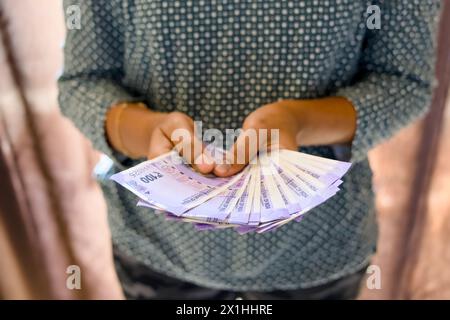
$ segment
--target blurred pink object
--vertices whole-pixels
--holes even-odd
[[[65,29],[61,2],[52,0],[2,0],[0,5],[7,22],[6,31],[11,41],[13,56],[19,69],[20,87],[15,83],[11,66],[6,61],[4,45],[0,46],[0,106],[2,125],[0,132],[1,150],[5,155],[13,178],[17,181],[15,190],[22,205],[23,217],[15,217],[16,212],[0,212],[0,230],[2,226],[2,216],[5,221],[23,220],[27,239],[17,239],[12,231],[3,226],[10,233],[10,240],[24,242],[23,247],[30,251],[17,253],[18,264],[33,257],[38,260],[35,264],[43,268],[31,274],[23,272],[24,281],[40,283],[39,290],[32,290],[33,284],[26,284],[23,290],[18,289],[9,275],[4,273],[0,274],[0,294],[3,298],[98,299],[121,299],[123,295],[113,264],[111,236],[108,226],[106,205],[99,187],[92,177],[92,170],[99,157],[89,143],[68,120],[61,116],[58,109],[56,79],[62,67],[62,47]],[[66,285],[67,278],[66,269],[71,265],[79,266],[81,273],[81,290],[69,290]],[[11,261],[2,262],[0,258],[0,270],[4,264],[11,267]],[[20,91],[24,92],[26,103],[21,98]],[[13,227],[21,228],[17,223]]]

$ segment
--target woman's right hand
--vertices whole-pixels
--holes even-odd
[[[174,149],[190,164],[198,171],[205,174],[213,171],[215,166],[212,158],[205,153],[203,143],[194,135],[194,121],[186,114],[178,112],[164,113],[161,120],[153,129],[151,134],[147,157],[152,159],[162,154],[169,152]]]
[[[194,122],[188,115],[178,112],[165,113],[152,111],[142,104],[127,103],[114,106],[108,111],[106,121],[106,130],[109,141],[114,148],[120,152],[132,158],[140,158],[145,157],[152,159],[175,149],[196,170],[204,174],[211,173],[215,167],[214,161],[205,153],[203,143],[194,135]]]

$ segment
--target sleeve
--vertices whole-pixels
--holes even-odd
[[[121,83],[123,75],[123,61],[124,51],[122,1],[118,0],[86,0],[82,1],[72,0],[64,0],[64,6],[66,13],[70,6],[78,6],[80,14],[79,29],[68,29],[64,48],[65,60],[63,73],[59,80],[59,102],[62,113],[73,121],[83,134],[91,140],[95,148],[108,155],[120,166],[121,156],[110,147],[105,134],[104,123],[107,110],[113,104],[126,101],[136,101],[135,97],[126,90]]]
[[[400,129],[426,112],[431,100],[434,83],[434,65],[435,59],[437,22],[439,17],[439,0],[382,0],[374,2],[381,10],[381,29],[368,30],[360,59],[358,80],[353,85],[339,90],[337,95],[345,97],[352,102],[357,112],[357,129],[352,145],[352,154],[351,161],[356,162],[365,159],[368,151],[382,141],[390,137]]]

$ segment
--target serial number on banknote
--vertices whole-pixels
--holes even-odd
[[[163,174],[162,174],[158,172],[154,171],[153,173],[145,175],[139,179],[144,183],[149,183],[154,181],[158,179],[163,177]]]

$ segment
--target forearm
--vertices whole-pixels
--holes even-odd
[[[325,145],[339,143],[351,143],[356,129],[356,113],[351,103],[344,98],[338,97],[306,100],[283,100],[284,107],[288,108],[289,112],[295,119],[297,124],[297,144],[302,146],[315,145]],[[108,141],[115,150],[133,158],[145,157],[148,153],[149,142],[154,128],[162,121],[164,113],[151,111],[142,104],[131,103],[127,104],[121,104],[111,107],[107,114],[105,126]]]
[[[106,118],[105,127],[108,140],[112,147],[116,150],[132,158],[137,158],[146,157],[148,153],[149,143],[152,130],[160,120],[163,114],[149,109],[142,104],[132,103],[124,103],[111,107],[107,114]]]
[[[298,125],[298,133],[296,139],[299,146],[318,145],[325,145],[343,143],[350,143],[353,139],[356,129],[356,112],[353,106],[347,99],[340,97],[331,97],[327,98],[306,100],[285,100],[286,106],[297,121]]]

